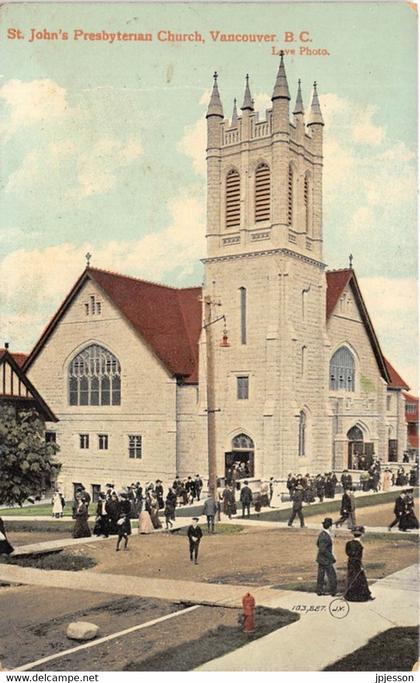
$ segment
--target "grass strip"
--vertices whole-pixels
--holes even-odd
[[[419,633],[417,627],[398,627],[389,629],[369,640],[367,644],[329,666],[323,670],[327,671],[411,671],[419,656]]]

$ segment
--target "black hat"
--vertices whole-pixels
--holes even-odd
[[[328,528],[332,526],[333,524],[333,519],[329,517],[325,517],[322,523],[322,525],[326,528]]]
[[[197,517],[193,517],[192,520],[195,521],[199,521],[199,518]]]
[[[361,536],[364,532],[365,534],[365,528],[362,526],[355,526],[353,527],[352,527],[351,531],[354,536]]]

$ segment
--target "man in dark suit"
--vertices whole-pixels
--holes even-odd
[[[342,474],[341,477],[341,482],[343,490],[343,492],[348,490],[352,487],[353,483],[351,475],[347,469],[345,469]]]
[[[350,489],[346,488],[343,494],[341,504],[340,513],[340,517],[335,523],[336,529],[343,524],[343,522],[349,519],[351,512],[352,502],[350,496]]]
[[[317,587],[317,595],[324,595],[324,584],[325,574],[327,575],[330,595],[335,595],[337,591],[337,576],[333,565],[336,561],[333,552],[333,542],[330,530],[333,524],[332,518],[325,518],[322,524],[323,528],[318,537],[317,542],[318,551],[316,560],[318,564]]]
[[[302,511],[303,501],[303,487],[299,484],[296,488],[293,494],[292,499],[292,512],[287,525],[291,527],[296,516],[297,515],[299,517],[301,529],[305,526],[304,519]]]
[[[250,506],[252,502],[252,492],[248,485],[248,481],[245,481],[240,493],[240,499],[242,506],[242,518],[246,517],[245,516],[245,511],[247,511],[247,517],[250,518]]]
[[[400,523],[401,518],[404,513],[405,509],[406,501],[406,492],[402,491],[399,496],[395,499],[394,512],[394,518],[393,522],[389,525],[388,530],[389,531],[396,525]]]
[[[198,562],[198,553],[200,541],[202,537],[202,531],[198,523],[198,517],[192,518],[192,523],[189,527],[187,533],[189,541],[190,560],[193,561],[197,566]]]

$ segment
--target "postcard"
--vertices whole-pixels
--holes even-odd
[[[35,3],[3,3],[0,28],[1,181],[0,186],[0,665],[2,681],[26,671],[31,681],[42,672],[80,672],[83,680],[111,680],[131,672],[281,672],[292,681],[299,673],[352,672],[374,682],[414,679],[418,663],[418,539],[417,122],[417,5],[399,2],[269,2]]]

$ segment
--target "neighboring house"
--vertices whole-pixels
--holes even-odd
[[[44,422],[54,423],[59,422],[45,401],[28,378],[22,368],[27,356],[26,354],[18,353],[10,353],[7,348],[0,348],[0,405],[11,405],[17,410],[24,408],[34,408]]]
[[[419,425],[419,398],[408,393],[402,393],[405,400],[405,418],[407,429],[407,451],[411,461],[418,460],[419,446],[419,433],[418,429]]]
[[[25,362],[26,372],[47,398],[60,419],[57,435],[60,446],[61,482],[67,498],[80,482],[95,493],[109,481],[119,487],[138,480],[161,479],[170,483],[174,477],[207,473],[207,378],[203,302],[209,298],[216,303],[212,317],[226,316],[230,346],[214,344],[214,401],[218,476],[236,463],[248,477],[285,479],[289,471],[304,473],[367,467],[377,456],[384,462],[401,461],[406,444],[402,390],[409,388],[384,357],[368,313],[353,268],[326,272],[322,254],[322,200],[323,120],[315,88],[309,118],[305,120],[300,85],[290,123],[290,95],[282,57],[266,121],[258,121],[247,78],[240,117],[235,106],[231,119],[225,119],[216,76],[207,113],[207,256],[204,260],[205,286],[177,289],[87,266]],[[223,322],[212,325],[213,339],[222,338]]]

